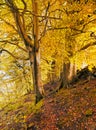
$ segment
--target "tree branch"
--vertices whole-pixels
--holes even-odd
[[[0,17],[1,20],[5,22],[5,23],[11,27],[17,32],[18,32],[18,31],[13,24],[12,24],[4,19]]]
[[[50,29],[50,27],[46,30],[61,30],[69,28],[66,26],[64,27],[52,27],[54,28],[51,27]]]
[[[6,52],[14,58],[17,59],[19,59],[19,57],[17,57],[14,55],[12,54],[14,53],[12,53],[7,50],[3,48],[0,50],[0,52],[6,51],[4,52]]]
[[[3,48],[1,48],[0,51],[1,54],[3,51],[6,52],[14,58],[16,59],[27,60],[28,60],[28,58],[24,59],[25,58],[16,57],[18,56],[12,55],[14,54],[9,51]]]
[[[92,46],[96,45],[96,41],[92,43],[89,43],[77,51],[78,52],[86,49]]]
[[[24,0],[21,0],[24,5],[24,8],[22,13],[24,14],[26,12],[27,8],[27,6]]]
[[[96,41],[92,43],[89,43],[78,50],[77,50],[73,56],[74,56],[78,53],[89,48],[89,47],[94,46],[96,45]]]
[[[27,9],[27,6],[24,0],[20,0],[23,2],[24,6],[24,7],[21,17],[22,15],[22,19],[24,30],[25,28],[25,24],[24,15]]]
[[[45,16],[45,21],[46,19],[44,29],[42,33],[41,32],[41,36],[39,40],[40,41],[45,34],[46,33],[46,29],[48,21],[48,20],[47,16],[50,5],[49,1],[48,4],[48,5],[46,9]]]
[[[7,5],[9,6],[13,14],[14,18],[16,22],[19,33],[19,35],[23,38],[24,42],[25,43],[26,43],[30,44],[33,49],[33,47],[32,40],[29,38],[27,34],[23,23],[21,18],[22,18],[18,9],[16,5],[14,5],[12,0],[6,0]],[[21,1],[24,3],[24,0]]]
[[[21,49],[26,52],[27,52],[27,50],[23,48],[17,43],[17,44],[7,40],[4,40],[0,41],[1,42],[8,43],[16,46],[20,49]]]
[[[93,19],[93,20],[86,22],[88,23],[83,24],[83,26],[81,30],[83,31],[86,26],[87,25],[91,23],[92,22],[96,21],[96,19]]]

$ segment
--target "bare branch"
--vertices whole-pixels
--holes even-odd
[[[78,50],[78,52],[86,49],[92,46],[96,45],[96,41],[92,43],[89,43],[81,48],[81,49]]]
[[[22,23],[25,30],[25,24],[24,15],[26,11],[27,7],[27,6],[24,0],[20,0],[23,2],[24,6],[24,7],[21,17],[22,15],[22,22],[24,23]]]
[[[96,40],[95,42],[89,43],[78,50],[74,53],[73,57],[77,55],[78,53],[87,49],[90,47],[91,47],[96,45]]]
[[[5,23],[11,27],[17,32],[18,32],[18,31],[13,24],[12,24],[4,19],[0,17],[1,20],[5,22]]]
[[[94,20],[91,20],[84,24],[81,30],[83,31],[86,26],[87,25],[91,23],[92,22],[96,21],[96,19],[92,19]]]
[[[11,56],[16,59],[27,60],[30,58],[26,58],[26,59],[15,56],[14,54],[7,50],[3,48],[1,48],[0,50],[1,54],[3,51],[6,52]]]
[[[52,27],[54,28],[50,27],[46,30],[59,30],[68,29],[68,27],[66,26],[64,27]]]
[[[18,11],[18,8],[13,4],[13,0],[5,0],[7,4],[8,8],[9,6],[10,8],[13,12],[16,11],[14,12]]]
[[[14,43],[10,41],[6,40],[4,40],[0,41],[1,42],[8,43],[16,46],[20,49],[21,49],[26,52],[27,52],[27,50],[21,47],[18,43]]]
[[[46,19],[46,18],[50,19],[61,20],[61,18],[48,16],[42,16],[37,14],[37,15],[33,13],[31,14],[34,15],[38,17],[40,17]]]
[[[76,32],[79,32],[77,33],[76,33],[69,36],[73,36],[78,35],[82,33],[86,33],[86,31],[84,31],[85,27],[89,24],[95,21],[96,21],[96,19],[92,19],[94,20],[91,20],[84,24],[83,25],[82,29],[79,29],[81,30],[74,28],[76,27],[69,27]]]
[[[24,42],[25,43],[29,43],[32,47],[33,48],[32,40],[29,38],[26,32],[25,27],[23,23],[22,18],[18,9],[16,5],[14,5],[12,0],[6,0],[8,5],[11,9],[12,12],[14,16],[14,18],[16,22],[19,33],[19,34],[22,38]],[[25,2],[22,0],[23,4]]]
[[[3,48],[0,50],[1,52],[5,51],[6,52],[14,58],[17,59],[19,59],[19,57],[17,57],[14,55],[12,54],[14,53],[12,53],[7,50]]]
[[[24,0],[20,0],[22,1],[24,5],[23,14],[26,12],[27,6]]]
[[[39,40],[40,41],[43,36],[44,36],[46,32],[46,28],[47,26],[48,20],[47,16],[50,5],[49,1],[48,4],[48,5],[46,9],[45,16],[46,21],[45,24],[43,32],[42,31],[41,36]]]
[[[80,52],[87,49],[92,46],[95,46],[96,44],[96,40],[95,42],[89,43],[81,48],[75,52],[73,56],[74,56]]]

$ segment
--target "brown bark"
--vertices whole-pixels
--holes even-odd
[[[63,69],[61,73],[60,80],[61,80],[61,84],[60,88],[64,87],[68,87],[69,85],[69,78],[68,80],[69,71],[70,63],[64,63],[63,65]]]
[[[69,82],[72,81],[73,77],[74,78],[76,74],[76,64],[74,63],[70,63],[69,72],[68,78]]]
[[[35,98],[35,104],[39,102],[43,97],[42,94],[43,96],[43,92],[40,92],[40,88],[41,86],[40,79],[41,81],[40,77],[38,77],[40,72],[39,71],[39,67],[37,61],[37,59],[36,54],[34,49],[34,53],[33,51],[30,55],[30,61],[32,69],[33,83],[33,85],[36,97]]]
[[[32,39],[30,39],[26,32],[26,30],[24,18],[24,14],[26,11],[26,3],[22,0],[22,1],[24,5],[24,11],[22,12],[22,16],[20,13],[16,5],[14,5],[13,1],[7,0],[6,1],[7,5],[9,6],[13,14],[17,27],[18,32],[19,34],[22,38],[27,49],[29,53],[29,57],[32,69],[33,82],[33,86],[35,91],[36,99],[35,103],[39,102],[40,98],[41,99],[44,92],[42,85],[41,79],[40,68],[40,51],[38,39],[38,20],[36,15],[33,15],[33,32],[34,40],[34,44],[32,44]],[[35,0],[32,0],[33,5],[32,9],[33,7],[33,14],[37,14],[37,2],[36,4]]]
[[[33,84],[35,89],[36,97],[36,103],[41,99],[43,94],[44,94],[44,91],[42,82],[41,77],[40,62],[40,50],[38,38],[38,20],[36,15],[34,15],[33,18],[33,27],[34,41],[34,49],[33,58],[33,62],[32,67],[33,65],[32,69],[33,67]],[[37,3],[33,0],[33,13],[36,14],[37,14]]]
[[[64,63],[63,66],[63,70],[62,70],[60,78],[61,84],[60,88],[65,87],[65,88],[69,87],[70,84],[74,77],[75,77],[76,73],[76,66],[74,62],[73,64],[69,62],[68,63]]]

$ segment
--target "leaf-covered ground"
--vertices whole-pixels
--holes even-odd
[[[32,98],[31,94],[26,96],[22,98],[23,103],[20,104],[22,105],[17,105],[13,111],[12,104],[14,107],[14,103],[7,106],[0,111],[0,130],[96,130],[96,79],[94,79],[90,81],[80,81],[79,83],[75,84],[69,88],[65,89],[61,89],[59,92],[51,94],[52,95],[47,96],[33,108],[32,102]],[[48,86],[51,87],[53,86]]]

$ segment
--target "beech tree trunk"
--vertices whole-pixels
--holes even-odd
[[[74,62],[73,64],[69,62],[68,63],[64,63],[63,65],[63,69],[61,73],[60,80],[61,80],[61,84],[60,88],[63,87],[67,88],[72,80],[76,74],[76,65]]]
[[[73,80],[72,79],[76,76],[76,69],[77,71],[76,64],[74,63],[70,63],[69,74],[68,76],[69,82]]]
[[[36,15],[37,13],[37,2],[36,2],[33,0],[33,12],[35,15],[33,17],[33,29],[34,43],[34,48],[32,54],[31,52],[30,60],[33,60],[31,64],[33,73],[33,85],[35,89],[36,99],[36,103],[38,103],[43,96],[44,94],[44,90],[41,78],[41,74],[40,63],[40,48],[38,38],[38,19]]]
[[[63,66],[63,70],[62,70],[60,78],[61,82],[61,86],[59,87],[68,87],[69,85],[69,81],[68,77],[69,73],[70,63],[64,63]]]
[[[34,45],[32,41],[33,39],[30,38],[26,32],[26,25],[24,19],[25,21],[24,14],[25,13],[27,9],[26,6],[27,8],[26,2],[25,2],[22,0],[22,2],[24,5],[23,15],[20,14],[22,13],[20,13],[18,8],[13,1],[7,0],[6,0],[6,4],[8,5],[12,12],[16,23],[18,33],[23,40],[27,50],[28,50],[29,54],[29,58],[32,69],[33,82],[33,86],[35,91],[36,98],[35,103],[39,102],[42,97],[43,93],[44,93],[44,89],[43,89],[41,77],[40,66],[40,49],[38,39],[38,20],[36,14],[37,16],[37,2],[34,1],[36,0],[32,0],[33,18],[33,28],[32,32],[33,30],[34,43]]]
[[[37,54],[39,53],[35,51],[37,50],[34,48],[34,50],[30,55],[30,61],[32,69],[33,84],[33,86],[35,93],[35,104],[39,102],[43,97],[44,93],[43,86],[41,80],[41,75],[40,72],[41,74],[40,69],[39,65],[40,66],[38,63],[38,59],[37,61],[38,57]]]

